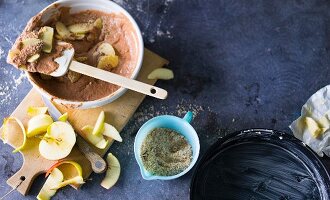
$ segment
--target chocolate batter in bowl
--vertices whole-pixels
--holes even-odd
[[[88,39],[67,41],[73,45],[75,52],[75,57],[86,58],[85,63],[94,66],[98,65],[92,56],[98,46],[104,42],[111,44],[114,48],[119,60],[118,66],[108,71],[130,78],[135,79],[142,65],[143,53],[143,42],[141,33],[134,19],[122,8],[111,1],[103,0],[97,0],[93,1],[83,0],[78,1],[72,0],[64,0],[55,2],[43,10],[38,15],[31,19],[27,26],[42,26],[46,25],[54,27],[54,24],[59,21],[66,25],[70,25],[80,23],[85,23],[102,18],[103,26],[97,35],[97,39],[93,40]],[[57,103],[67,105],[71,107],[83,109],[97,107],[104,105],[113,101],[122,95],[127,89],[86,76],[80,75],[76,80],[72,81],[72,75],[76,76],[76,74],[68,74],[60,78],[48,77],[43,76],[38,73],[28,73],[28,77],[30,81],[39,92],[44,96],[55,101]],[[34,25],[33,21],[38,21]]]

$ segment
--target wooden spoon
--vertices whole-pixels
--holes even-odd
[[[121,76],[117,74],[107,71],[94,67],[72,60],[74,53],[74,49],[70,47],[65,49],[62,56],[55,59],[54,61],[58,63],[59,65],[58,69],[53,72],[49,75],[56,77],[64,76],[67,72],[69,70],[79,73],[101,80],[135,91],[141,93],[157,98],[162,99],[166,99],[167,95],[167,91],[163,89],[141,82]],[[69,46],[64,42],[59,42],[58,45]]]

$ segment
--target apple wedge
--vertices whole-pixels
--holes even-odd
[[[94,128],[92,132],[93,135],[97,135],[98,136],[102,135],[102,133],[104,129],[104,125],[105,115],[104,111],[101,111],[95,124]]]
[[[28,121],[27,136],[27,137],[31,137],[36,135],[45,133],[46,132],[48,127],[53,123],[53,119],[49,115],[45,114],[41,114],[33,117]]]
[[[148,77],[146,78],[151,79],[156,79],[169,80],[174,78],[174,74],[172,70],[165,68],[158,68],[154,70],[148,75]]]
[[[111,153],[110,152],[107,156],[108,169],[107,169],[105,177],[102,181],[101,184],[101,186],[107,189],[109,189],[113,186],[114,186],[117,181],[118,181],[120,175],[121,167],[120,169],[120,164],[117,158]]]
[[[109,137],[119,142],[122,142],[122,138],[119,133],[115,127],[107,123],[104,123],[104,130],[102,134],[105,136]]]
[[[68,118],[68,113],[67,112],[63,114],[58,118],[59,121],[66,122]]]
[[[43,137],[39,144],[39,151],[41,155],[45,158],[49,160],[58,160],[64,158],[69,155],[73,147],[76,142],[76,136],[74,130],[70,124],[63,122],[59,121],[53,123],[48,127],[47,132]]]
[[[63,174],[58,168],[54,168],[41,189],[37,197],[38,200],[47,200],[51,199],[52,196],[54,196],[57,190],[53,188],[55,188],[62,183],[64,178]]]
[[[29,108],[28,106],[27,113],[28,115],[32,117],[38,115],[42,114],[46,114],[46,113],[48,109],[47,107],[34,107],[30,106]]]
[[[41,39],[44,43],[43,49],[42,50],[47,53],[51,53],[52,49],[53,40],[54,30],[53,28],[48,26],[45,26],[40,29],[40,35]]]
[[[92,144],[98,148],[101,149],[105,149],[108,144],[109,143],[107,139],[106,141],[103,136],[103,135],[98,136],[98,135],[92,135],[93,127],[89,125],[87,125],[83,127],[82,130],[83,131],[85,135],[87,140]]]

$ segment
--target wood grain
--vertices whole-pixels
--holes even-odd
[[[96,121],[98,115],[101,110],[105,111],[106,117],[106,122],[111,124],[121,131],[127,123],[134,113],[144,98],[145,95],[132,91],[127,91],[124,95],[113,102],[107,105],[97,108],[82,110],[78,110],[66,107],[62,105],[55,105],[62,113],[68,112],[69,116],[69,120],[77,133],[84,137],[84,134],[80,131],[82,127],[88,124],[93,126]],[[21,194],[26,195],[35,177],[44,172],[52,165],[56,162],[44,159],[39,153],[38,146],[40,140],[37,138],[28,138],[26,147],[20,152],[23,157],[23,164],[21,169],[6,181],[10,186],[17,189]],[[167,61],[149,50],[145,49],[143,65],[137,79],[142,82],[153,85],[155,84],[156,80],[148,80],[147,76],[153,69],[161,67],[169,63]],[[41,98],[38,92],[34,89],[32,89],[14,111],[11,115],[21,120],[25,127],[27,127],[27,123],[30,118],[26,113],[28,106],[44,106]],[[75,146],[70,154],[66,159],[75,161],[81,164],[83,171],[83,175],[85,179],[91,174],[92,170],[89,162]],[[23,139],[21,131],[18,126],[13,125],[8,130],[8,144],[15,148],[21,144]],[[75,169],[68,165],[61,168],[64,174],[75,176]],[[93,147],[94,150],[103,157],[113,142],[112,139],[107,148],[101,150]]]

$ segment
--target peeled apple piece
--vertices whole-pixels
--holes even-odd
[[[54,30],[53,28],[48,26],[45,26],[40,29],[40,35],[41,39],[44,43],[43,49],[42,50],[47,53],[50,53],[52,50],[53,38],[54,34]]]
[[[92,30],[93,28],[93,24],[87,23],[77,23],[79,24],[75,24],[68,26],[68,30],[73,33],[78,34],[84,34]]]
[[[172,70],[165,68],[158,68],[154,70],[148,75],[148,79],[156,79],[169,80],[174,78],[174,75]]]
[[[48,108],[46,107],[34,107],[30,106],[29,108],[28,106],[27,113],[28,115],[33,117],[34,116],[41,114],[46,114],[48,110]]]
[[[47,128],[53,123],[53,119],[49,115],[45,114],[39,114],[41,115],[37,115],[31,118],[28,123],[27,133],[27,137],[30,137],[47,132]]]
[[[96,19],[94,23],[93,22],[94,27],[99,28],[97,29],[102,29],[103,26],[103,22],[101,18],[97,18],[99,19]]]
[[[54,168],[48,177],[46,181],[40,191],[37,197],[38,200],[47,200],[51,199],[52,195],[53,197],[57,191],[55,188],[59,186],[63,181],[64,177],[62,172],[57,168]]]
[[[117,66],[119,62],[118,56],[114,55],[106,55],[104,56],[100,56],[98,60],[97,68],[104,69],[108,69],[108,70],[113,68],[117,67]]]
[[[108,169],[107,169],[105,177],[102,181],[101,184],[101,186],[107,189],[109,189],[113,186],[114,186],[117,181],[118,181],[120,174],[121,169],[120,164],[117,158],[111,153],[110,152],[107,156]]]
[[[322,130],[318,125],[316,121],[313,121],[315,120],[309,117],[305,117],[305,123],[307,128],[311,135],[315,138],[319,136],[322,132]]]
[[[102,134],[105,136],[109,137],[119,142],[122,142],[122,138],[119,133],[115,127],[107,123],[104,123],[104,130]]]
[[[71,37],[71,34],[67,27],[61,22],[56,22],[55,27],[57,32],[60,37],[60,38],[65,39]]]
[[[32,63],[38,60],[40,56],[40,54],[36,54],[34,55],[33,55],[29,58],[28,58],[27,62]]]
[[[25,48],[29,46],[34,46],[43,45],[43,41],[39,39],[35,38],[27,38],[23,40],[22,39],[23,48]]]
[[[113,56],[115,55],[115,51],[113,47],[110,43],[106,42],[104,42],[100,44],[96,51],[98,52],[96,53],[107,55],[113,55]]]
[[[59,121],[53,123],[48,127],[47,132],[44,136],[44,139],[41,140],[39,144],[39,151],[41,155],[45,158],[49,160],[57,160],[62,159],[68,156],[70,153],[73,147],[76,142],[76,136],[74,130],[71,125],[67,123]]]
[[[104,125],[105,115],[104,111],[101,111],[95,124],[94,128],[92,132],[93,135],[97,135],[98,136],[102,135],[102,133],[104,129]]]

